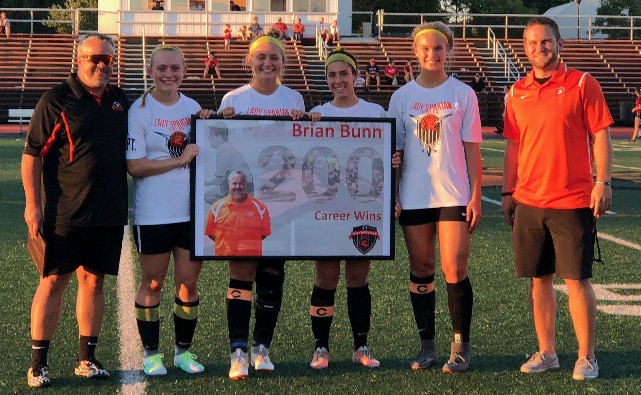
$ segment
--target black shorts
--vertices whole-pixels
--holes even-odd
[[[399,224],[402,226],[407,226],[420,225],[439,222],[442,221],[449,221],[466,222],[466,206],[454,206],[452,207],[430,208],[424,209],[402,210],[399,219]]]
[[[579,280],[592,278],[592,270],[594,219],[592,210],[588,208],[574,209],[541,209],[517,203],[515,214],[513,233],[513,241],[515,253],[515,272],[517,277],[540,277],[556,273],[560,278]]]
[[[637,119],[641,119],[641,113],[635,113],[635,118]]]
[[[124,230],[124,226],[75,227],[61,226],[44,226],[43,231],[43,237],[47,244],[45,252],[45,263],[44,272],[45,276],[51,274],[60,275],[74,272],[78,267],[82,266],[89,271],[101,274],[117,275],[118,273]]]
[[[215,68],[216,67],[210,67],[212,68],[208,68],[208,74],[211,75],[215,75],[217,74]]]
[[[151,225],[136,225],[133,229],[134,240],[137,247],[137,251],[142,254],[159,254],[171,252],[175,246],[187,250],[191,250],[191,231],[190,222],[184,222],[182,223]]]

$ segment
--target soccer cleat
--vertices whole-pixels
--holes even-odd
[[[199,373],[204,371],[204,366],[199,363],[195,361],[198,357],[194,354],[187,351],[174,357],[174,366],[179,368],[185,372],[190,374]]]
[[[105,379],[109,378],[109,374],[102,366],[100,362],[94,359],[95,360],[87,360],[79,361],[76,366],[74,371],[76,376],[80,376],[95,379]]]
[[[380,367],[380,362],[372,357],[371,358],[370,352],[366,346],[360,346],[353,354],[352,361],[366,367],[371,368]]]
[[[427,369],[433,366],[437,363],[437,356],[435,351],[423,348],[417,353],[415,358],[410,362],[410,366],[412,370],[416,370]]]
[[[531,356],[529,360],[520,367],[520,371],[524,373],[542,373],[548,370],[557,369],[561,368],[558,362],[558,358],[556,355],[552,356],[547,355],[543,352],[537,352]]]
[[[164,358],[163,354],[158,353],[151,356],[143,358],[143,370],[145,374],[149,376],[153,376],[166,375],[167,371],[163,364],[163,358]]]
[[[251,364],[256,371],[268,372],[272,372],[274,370],[274,366],[269,357],[269,349],[260,344],[259,346],[251,346]]]
[[[229,372],[229,378],[233,380],[245,380],[248,376],[249,363],[248,362],[248,355],[239,348],[237,348],[230,356],[231,364]]]
[[[451,342],[451,351],[449,360],[445,363],[441,370],[445,373],[462,373],[467,371],[469,367],[471,354],[471,347],[469,342],[461,343]]]
[[[596,359],[589,359],[584,357],[578,359],[575,364],[572,376],[574,380],[587,380],[597,378],[599,375],[599,368]]]
[[[327,368],[330,360],[330,355],[328,350],[324,347],[318,347],[313,354],[313,358],[309,366],[314,369],[323,369]]]
[[[51,382],[49,378],[48,367],[43,365],[39,365],[33,368],[29,368],[27,376],[27,379],[29,387],[36,388],[46,387],[51,385]]]

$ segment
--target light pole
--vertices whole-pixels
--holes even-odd
[[[575,1],[577,5],[577,39],[580,39],[580,8],[581,0],[575,0]]]

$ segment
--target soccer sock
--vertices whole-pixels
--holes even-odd
[[[255,314],[255,324],[253,334],[253,346],[261,344],[268,348],[272,341],[282,302],[283,293],[284,271],[284,267],[285,261],[264,260],[257,263],[256,280],[256,298],[254,306]]]
[[[310,311],[312,331],[315,339],[315,348],[322,347],[329,349],[329,336],[334,313],[335,294],[336,290],[327,290],[314,286],[311,297]]]
[[[452,343],[466,343],[470,341],[470,329],[472,316],[473,302],[473,293],[471,284],[468,276],[464,280],[453,284],[447,283],[448,301],[453,333],[452,334]]]
[[[135,305],[136,320],[139,334],[142,342],[144,354],[145,358],[158,352],[159,342],[160,320],[159,311],[159,304],[152,306],[144,306],[137,303]]]
[[[347,300],[348,314],[352,330],[354,342],[354,350],[356,350],[362,346],[366,346],[368,333],[370,328],[371,310],[371,294],[368,285],[354,288],[347,288]]]
[[[434,339],[435,335],[435,300],[434,279],[434,275],[422,278],[414,275],[410,273],[410,297],[413,310],[414,316],[419,334],[421,340],[425,340]]]
[[[37,366],[47,366],[47,356],[51,342],[44,340],[32,340],[32,350],[31,367],[34,368]]]
[[[247,341],[249,334],[249,325],[251,313],[251,306],[253,282],[230,279],[227,295],[227,313],[228,329],[230,344],[230,348],[232,352],[238,347],[244,352],[248,352]]]
[[[174,319],[175,339],[175,345],[177,348],[177,354],[183,353],[178,349],[183,351],[190,348],[193,338],[199,314],[199,299],[192,302],[185,302],[176,297],[175,299],[173,319]]]
[[[79,361],[91,360],[95,360],[95,350],[97,346],[98,340],[98,336],[84,336],[80,335],[79,338]]]

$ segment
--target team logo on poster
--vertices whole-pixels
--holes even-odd
[[[349,237],[352,241],[357,250],[364,255],[371,251],[376,243],[376,241],[380,239],[380,236],[378,232],[376,227],[371,226],[367,225],[362,225],[357,227],[353,227],[353,230]]]

